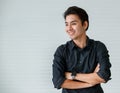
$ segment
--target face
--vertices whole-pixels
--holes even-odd
[[[84,22],[82,25],[82,22],[77,15],[73,14],[69,14],[71,15],[67,15],[65,21],[65,25],[66,25],[65,29],[67,33],[73,41],[74,40],[81,38],[84,34],[85,36],[87,26],[87,22]]]

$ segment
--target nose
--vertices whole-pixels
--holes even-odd
[[[70,25],[68,25],[67,28],[68,31],[72,30],[72,26]]]

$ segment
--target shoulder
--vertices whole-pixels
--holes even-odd
[[[106,47],[104,43],[102,41],[91,39],[89,39],[90,43],[94,45],[96,47]]]
[[[66,48],[68,50],[72,41],[67,41],[66,43],[62,44],[57,47],[56,52],[62,53],[66,51]]]
[[[106,49],[106,45],[101,41],[95,41],[96,45],[97,48],[100,49]]]
[[[90,39],[91,44],[96,51],[107,51],[107,47],[106,46],[103,42],[98,40]]]
[[[63,50],[67,47],[68,43],[67,41],[65,44],[62,44],[57,47],[57,50]]]
[[[96,48],[95,49],[98,55],[99,54],[103,54],[101,55],[108,53],[108,50],[105,44],[101,41],[94,41]]]

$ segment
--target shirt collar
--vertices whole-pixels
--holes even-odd
[[[89,37],[87,35],[87,39],[86,46],[85,48],[90,47],[91,42],[90,41]],[[77,47],[73,40],[71,40],[71,49],[77,48]],[[84,48],[83,47],[83,49],[84,49]]]

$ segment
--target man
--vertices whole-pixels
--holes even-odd
[[[53,65],[53,81],[54,87],[58,89],[62,88],[62,93],[104,93],[102,88],[100,84],[102,83],[106,83],[109,79],[110,81],[111,72],[110,70],[111,64],[109,61],[109,56],[108,51],[106,47],[102,42],[91,39],[86,35],[86,32],[89,26],[89,20],[88,15],[85,10],[76,6],[71,6],[73,7],[70,7],[65,11],[64,16],[66,28],[67,35],[68,34],[70,37],[72,39],[65,44],[59,46],[56,51],[54,55]]]

